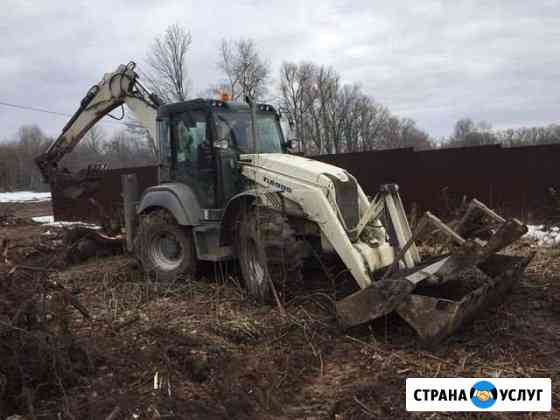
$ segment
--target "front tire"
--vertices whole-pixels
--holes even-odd
[[[196,274],[196,260],[192,238],[192,233],[190,229],[177,224],[173,216],[164,210],[156,210],[141,217],[138,232],[135,241],[135,252],[144,270],[155,274],[156,279],[167,281],[174,281],[179,275],[192,276]]]
[[[295,234],[286,217],[279,213],[265,208],[259,208],[253,207],[240,214],[236,234],[236,250],[244,283],[250,295],[260,302],[271,302],[273,297],[270,280],[265,276],[269,275],[278,292],[282,292],[289,283],[295,284],[300,283],[302,276],[304,242],[295,238]]]

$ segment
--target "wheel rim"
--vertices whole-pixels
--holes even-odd
[[[249,240],[247,244],[247,264],[251,279],[255,286],[259,289],[263,287],[265,280],[265,270],[259,258],[257,246],[254,240]]]
[[[185,257],[183,248],[175,235],[170,232],[163,232],[153,236],[151,243],[151,253],[155,264],[164,271],[170,271],[179,267]]]

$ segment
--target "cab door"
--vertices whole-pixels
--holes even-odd
[[[240,153],[239,147],[237,147],[236,138],[234,127],[240,128],[231,122],[235,113],[227,113],[229,119],[223,118],[224,112],[222,111],[214,115],[212,129],[213,129],[214,149],[216,159],[217,175],[217,204],[219,208],[224,208],[232,197],[243,190],[243,184],[238,161]]]
[[[208,114],[203,111],[193,110],[176,115],[173,119],[171,125],[172,147],[172,159],[174,164],[172,168],[172,178],[176,181],[182,182],[188,185],[193,189],[203,208],[214,208],[216,203],[216,171],[215,158],[212,147]]]
[[[241,179],[238,161],[238,153],[233,149],[229,147],[218,147],[215,147],[215,149],[218,179],[218,207],[224,208],[231,197],[241,191]]]

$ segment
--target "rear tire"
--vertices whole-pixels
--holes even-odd
[[[273,296],[269,281],[266,277],[267,271],[278,292],[282,293],[288,284],[301,283],[304,251],[304,242],[295,238],[295,234],[286,217],[279,213],[265,208],[258,208],[252,207],[240,215],[236,232],[236,250],[244,283],[250,295],[260,302],[272,302]]]
[[[155,274],[157,280],[174,281],[179,275],[192,276],[196,274],[196,262],[191,229],[178,225],[173,216],[164,210],[157,210],[140,217],[138,233],[135,240],[135,251],[140,263],[146,272]]]

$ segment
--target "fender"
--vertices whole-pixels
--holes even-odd
[[[238,212],[243,205],[250,206],[257,198],[265,193],[273,192],[274,193],[282,192],[282,190],[278,188],[274,188],[258,187],[260,188],[247,190],[233,196],[226,205],[221,223],[220,236],[220,243],[222,246],[231,244],[233,240],[233,226]]]
[[[137,209],[137,215],[154,208],[163,208],[169,211],[174,217],[179,225],[190,226],[196,226],[201,224],[201,210],[199,202],[194,192],[189,186],[182,183],[165,183],[145,189]]]

